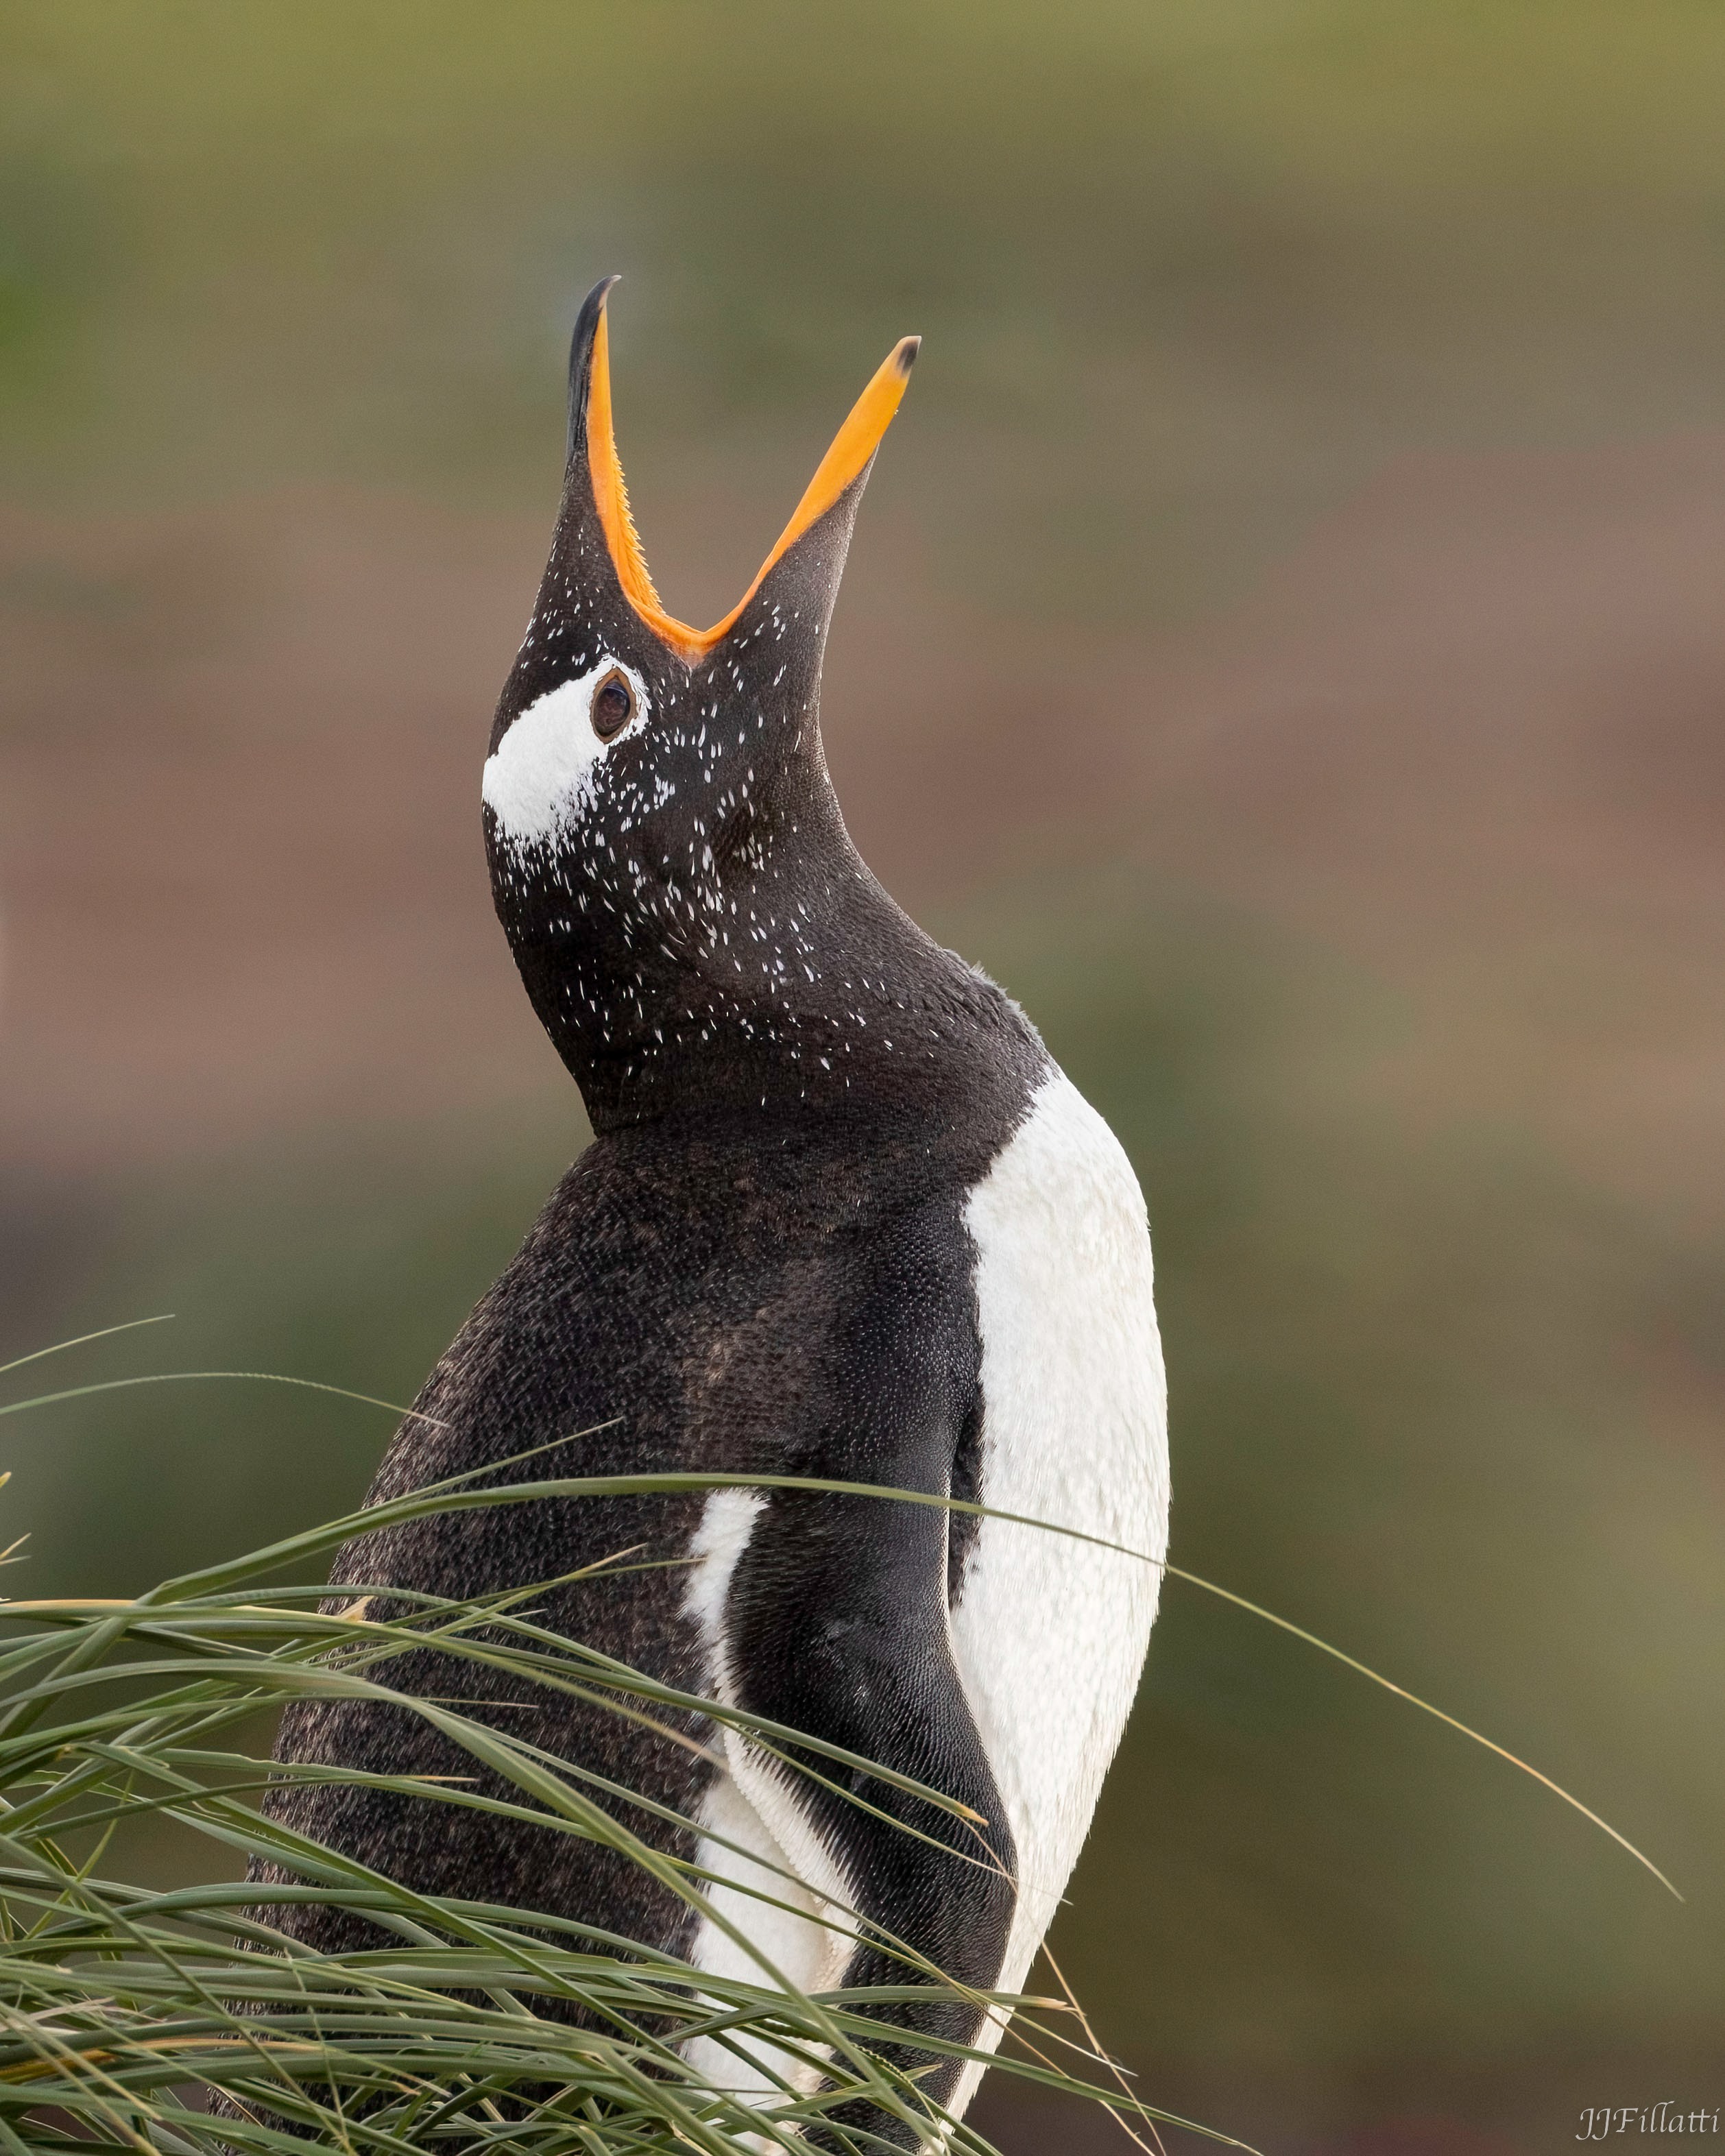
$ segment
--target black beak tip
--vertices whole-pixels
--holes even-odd
[[[571,341],[568,371],[568,451],[572,456],[584,421],[593,347],[608,292],[621,279],[615,274],[603,278],[587,293],[578,315]]]
[[[572,379],[578,364],[590,351],[609,290],[621,280],[619,275],[612,275],[601,279],[588,292],[578,311],[572,339],[571,358]]]

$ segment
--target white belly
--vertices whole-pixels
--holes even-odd
[[[1159,1559],[1165,1554],[1169,1492],[1164,1374],[1153,1304],[1151,1252],[1143,1199],[1126,1155],[1106,1123],[1058,1071],[1040,1091],[1030,1114],[969,1198],[965,1218],[978,1252],[976,1285],[982,1348],[982,1502],[990,1507],[1080,1530]],[[1040,1529],[983,1519],[970,1554],[952,1624],[955,1661],[1014,1837],[1020,1896],[997,1988],[1020,1988],[1075,1865],[1138,1683],[1158,1596],[1160,1567]],[[957,2096],[960,2109],[980,2071],[972,2071]]]

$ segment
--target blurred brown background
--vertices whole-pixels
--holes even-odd
[[[1057,1941],[1066,1971],[1151,2097],[1276,2151],[1396,2156],[1567,2147],[1589,2105],[1725,2103],[1722,1726],[1725,1357],[1725,13],[1704,3],[881,0],[871,8],[300,1],[291,8],[17,0],[0,21],[0,1319],[7,1353],[157,1310],[177,1320],[13,1376],[12,1394],[156,1370],[264,1369],[407,1398],[582,1139],[577,1101],[526,1009],[488,905],[476,796],[489,711],[532,598],[560,474],[562,342],[586,285],[621,269],[613,328],[621,444],[660,588],[687,619],[716,618],[747,581],[857,388],[901,331],[927,341],[864,511],[828,667],[829,748],[854,831],[891,888],[1016,992],[1132,1148],[1153,1207],[1173,1397],[1177,1558],[1333,1639],[1538,1761],[1656,1856],[1687,1906],[1527,1780],[1261,1625],[1171,1589],[1137,1715]],[[5,1422],[6,1532],[31,1533],[19,1585],[113,1592],[357,1501],[388,1418],[309,1394],[215,1382],[86,1396]],[[1090,2121],[1004,2101],[986,2119],[1011,2150],[1112,2146]]]

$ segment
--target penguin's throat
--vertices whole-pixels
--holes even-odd
[[[672,1106],[746,1108],[766,1101],[839,1098],[860,1085],[872,1087],[881,1060],[903,1052],[899,1037],[911,1030],[906,993],[883,981],[823,995],[827,978],[818,967],[796,982],[776,976],[748,997],[691,973],[665,994],[659,980],[612,984],[612,993],[570,993],[578,976],[538,979],[525,963],[522,971],[542,1021],[581,1090],[596,1128],[608,1116],[633,1120]]]
[[[789,1108],[853,1106],[898,1087],[914,1066],[919,1083],[932,1081],[959,1050],[971,979],[957,961],[934,949],[876,887],[863,909],[870,934],[856,934],[859,921],[813,923],[798,907],[740,913],[730,932],[679,951],[641,937],[600,943],[569,937],[516,949],[517,961],[536,1011],[581,1091],[595,1129],[677,1109],[751,1111],[775,1104]]]

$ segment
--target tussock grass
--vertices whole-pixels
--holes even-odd
[[[419,1894],[265,1817],[257,1806],[273,1774],[408,1790],[425,1802],[513,1815],[620,1851],[705,1913],[706,1874],[638,1835],[607,1806],[603,1780],[446,1702],[393,1691],[388,1665],[407,1647],[489,1664],[537,1687],[572,1688],[630,1717],[702,1714],[778,1753],[793,1742],[844,1775],[871,1763],[659,1683],[534,1621],[533,1601],[552,1581],[469,1602],[347,1590],[338,1613],[316,1586],[279,1584],[384,1520],[577,1493],[598,1497],[709,1479],[659,1476],[474,1486],[464,1477],[119,1600],[13,1600],[0,1606],[0,2148],[218,2151],[484,2149],[588,2153],[799,2147],[811,2129],[839,2148],[886,2145],[830,2116],[865,2097],[936,2147],[985,2152],[988,2140],[933,2107],[891,2055],[874,2010],[932,1990],[1018,2020],[1002,2070],[1147,2122],[1160,2116],[1127,2093],[1070,2002],[968,1992],[900,1945],[901,1984],[809,1997],[762,1963],[758,1982],[727,1979],[554,1914]],[[429,1721],[511,1793],[501,1799],[462,1783],[366,1776],[327,1767],[272,1768],[262,1753],[276,1711],[293,1699],[336,1697],[386,1702]],[[167,1823],[206,1845],[184,1871],[239,1871],[243,1856],[270,1859],[289,1884],[226,1880],[154,1889],[122,1876],[126,1831]],[[291,1905],[327,1902],[367,1920],[382,1944],[343,1953],[311,1953],[278,1923]],[[744,2095],[682,2056],[696,2035],[750,2068],[765,2060],[786,2084],[777,2096]],[[961,1809],[937,1793],[878,1768],[874,1773],[946,1810]],[[926,2053],[969,2056],[932,2037]]]
[[[548,2152],[797,2146],[798,2131],[863,2094],[897,2118],[942,2124],[884,2051],[870,2010],[944,1980],[906,1949],[901,1985],[811,1998],[772,1982],[730,1982],[553,1915],[418,1894],[261,1816],[255,1806],[272,1769],[255,1753],[261,1717],[295,1697],[372,1698],[424,1717],[512,1789],[505,1800],[459,1785],[295,1767],[299,1776],[411,1790],[424,1801],[534,1817],[552,1830],[617,1848],[703,1910],[705,1875],[640,1839],[604,1806],[605,1784],[509,1731],[391,1690],[379,1667],[409,1645],[487,1662],[540,1686],[572,1686],[636,1716],[699,1705],[535,1624],[526,1589],[502,1602],[421,1599],[388,1620],[320,1611],[318,1589],[267,1584],[270,1577],[347,1539],[376,1514],[351,1518],[128,1601],[29,1601],[0,1607],[11,1633],[0,1658],[0,2147],[280,2150],[317,2143],[354,2150],[489,2148]],[[171,1820],[235,1863],[243,1852],[271,1858],[295,1883],[265,1887],[235,1880],[153,1891],[115,1876],[106,1865],[120,1829],[154,1819]],[[1028,2024],[1006,2070],[1133,2111],[1063,2004],[963,1993],[1003,2014],[1019,2007]],[[677,2047],[704,2033],[738,2051],[821,2067],[823,2088],[749,2104],[685,2062]],[[270,1921],[289,1904],[327,1902],[367,1919],[388,1941],[368,1951],[314,1954]],[[776,1749],[792,1734],[713,1707]],[[423,1513],[475,1494],[444,1490],[413,1503]],[[987,2149],[974,2131],[952,2125],[947,2147]],[[833,2128],[838,2146],[878,2146],[868,2134]],[[585,2028],[556,2018],[557,2002],[584,2009]],[[230,2098],[234,2117],[209,2115],[215,2095]]]
[[[630,1830],[603,1779],[448,1702],[393,1691],[388,1665],[409,1647],[490,1665],[531,1686],[573,1691],[620,1715],[742,1731],[749,1740],[844,1788],[855,1768],[952,1814],[952,1800],[849,1753],[662,1684],[536,1621],[533,1603],[554,1581],[466,1602],[346,1588],[338,1609],[319,1587],[280,1583],[385,1522],[481,1507],[705,1487],[739,1478],[664,1475],[489,1483],[463,1476],[121,1599],[0,1602],[0,2152],[95,2147],[168,2152],[508,2150],[547,2156],[694,2148],[886,2148],[877,2135],[834,2117],[865,2097],[931,2148],[988,2152],[987,2138],[927,2099],[875,2014],[910,1997],[963,1999],[1012,2029],[993,2069],[1106,2107],[1141,2146],[1162,2121],[1226,2139],[1143,2102],[1096,2048],[1075,2000],[972,1992],[888,1938],[902,1981],[870,1989],[803,1994],[761,1960],[758,1980],[727,1979],[554,1914],[419,1894],[265,1817],[257,1807],[273,1774],[408,1791],[424,1802],[517,1817],[619,1852],[715,1921],[701,1867]],[[475,1763],[475,1783],[371,1776],[324,1766],[271,1767],[263,1752],[275,1712],[293,1699],[372,1699],[430,1722]],[[152,1888],[122,1876],[126,1834],[166,1821],[205,1845],[187,1876],[269,1859],[288,1883],[210,1882]],[[279,1924],[288,1908],[316,1901],[364,1918],[381,1943],[344,1953],[313,1953]],[[689,2061],[682,2046],[705,2035],[742,2070],[766,2061],[783,2085],[764,2098]],[[1211,1589],[1412,1700],[1363,1664],[1223,1589]],[[918,2037],[924,2056],[973,2056],[964,2046]],[[883,1502],[939,1502],[875,1490]]]

